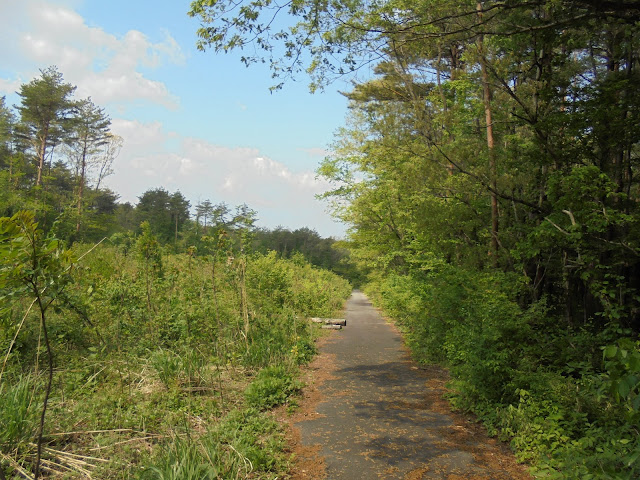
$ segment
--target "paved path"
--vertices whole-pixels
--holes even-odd
[[[428,371],[417,367],[408,356],[401,337],[394,328],[383,320],[364,295],[356,290],[348,302],[346,310],[347,327],[331,333],[332,337],[321,349],[321,355],[333,356],[332,376],[319,386],[321,397],[314,414],[297,424],[302,445],[320,445],[319,453],[325,460],[327,480],[420,479],[502,479],[528,478],[510,457],[503,460],[504,450],[484,437],[482,448],[478,449],[477,427],[464,425],[465,420],[447,413],[446,403],[441,400],[443,380],[434,387]]]

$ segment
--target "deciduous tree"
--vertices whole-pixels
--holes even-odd
[[[84,193],[87,185],[89,168],[98,164],[104,165],[104,158],[100,158],[110,141],[110,128],[111,120],[102,108],[98,107],[88,98],[78,102],[73,120],[73,127],[70,137],[67,141],[66,152],[76,172],[77,184],[76,190],[77,200],[77,217],[76,232],[80,232],[82,222],[84,201]]]

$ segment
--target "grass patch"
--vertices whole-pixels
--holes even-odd
[[[291,371],[283,365],[264,367],[245,391],[245,398],[248,405],[255,408],[262,410],[285,404],[290,397],[298,392],[302,386],[301,382],[295,379]]]
[[[252,408],[241,410],[234,410],[218,422],[215,427],[197,438],[186,436],[173,438],[169,441],[162,444],[161,453],[155,456],[152,460],[142,471],[139,478],[146,480],[203,480],[249,478],[273,478],[274,472],[282,472],[288,470],[288,458],[283,454],[284,438],[279,425],[269,415]]]

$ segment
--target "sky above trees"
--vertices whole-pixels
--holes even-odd
[[[324,236],[341,236],[345,228],[328,217],[324,203],[315,199],[315,195],[328,189],[326,182],[316,178],[315,169],[327,152],[335,131],[344,118],[347,102],[337,91],[350,89],[344,82],[333,85],[325,91],[310,95],[306,77],[287,84],[283,90],[270,93],[269,88],[274,83],[267,68],[259,65],[246,68],[240,61],[240,53],[222,55],[198,52],[195,46],[198,21],[187,16],[189,1],[158,3],[145,0],[101,2],[74,0],[25,0],[18,2],[0,2],[0,18],[4,19],[0,40],[11,47],[0,50],[0,96],[6,96],[6,105],[19,104],[16,91],[49,66],[56,65],[66,81],[77,86],[76,97],[91,99],[112,117],[112,131],[124,138],[124,146],[114,165],[115,174],[106,180],[106,185],[120,194],[120,201],[134,203],[145,190],[158,187],[181,191],[194,205],[206,199],[233,204],[247,203],[258,212],[259,226],[312,227]]]

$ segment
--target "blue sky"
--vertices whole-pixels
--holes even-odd
[[[305,77],[289,83],[280,91],[270,94],[269,87],[274,83],[267,68],[261,65],[247,68],[240,62],[238,54],[217,55],[211,51],[203,53],[195,49],[198,20],[188,17],[189,1],[110,0],[0,0],[0,41],[5,47],[0,52],[0,96],[6,96],[8,105],[19,103],[14,91],[38,75],[40,70],[55,64],[66,80],[77,87],[76,98],[91,97],[96,104],[105,108],[112,119],[112,131],[124,138],[124,146],[114,165],[115,172],[105,184],[121,195],[121,201],[134,202],[148,188],[163,187],[170,191],[180,190],[193,204],[208,199],[215,203],[224,201],[233,206],[244,202],[258,212],[259,226],[296,228],[306,226],[316,229],[322,236],[342,236],[346,227],[333,221],[325,211],[327,206],[313,197],[329,188],[323,180],[315,178],[315,169],[327,152],[335,131],[343,124],[348,102],[337,90],[349,90],[347,83],[332,84],[324,93],[309,94]]]

